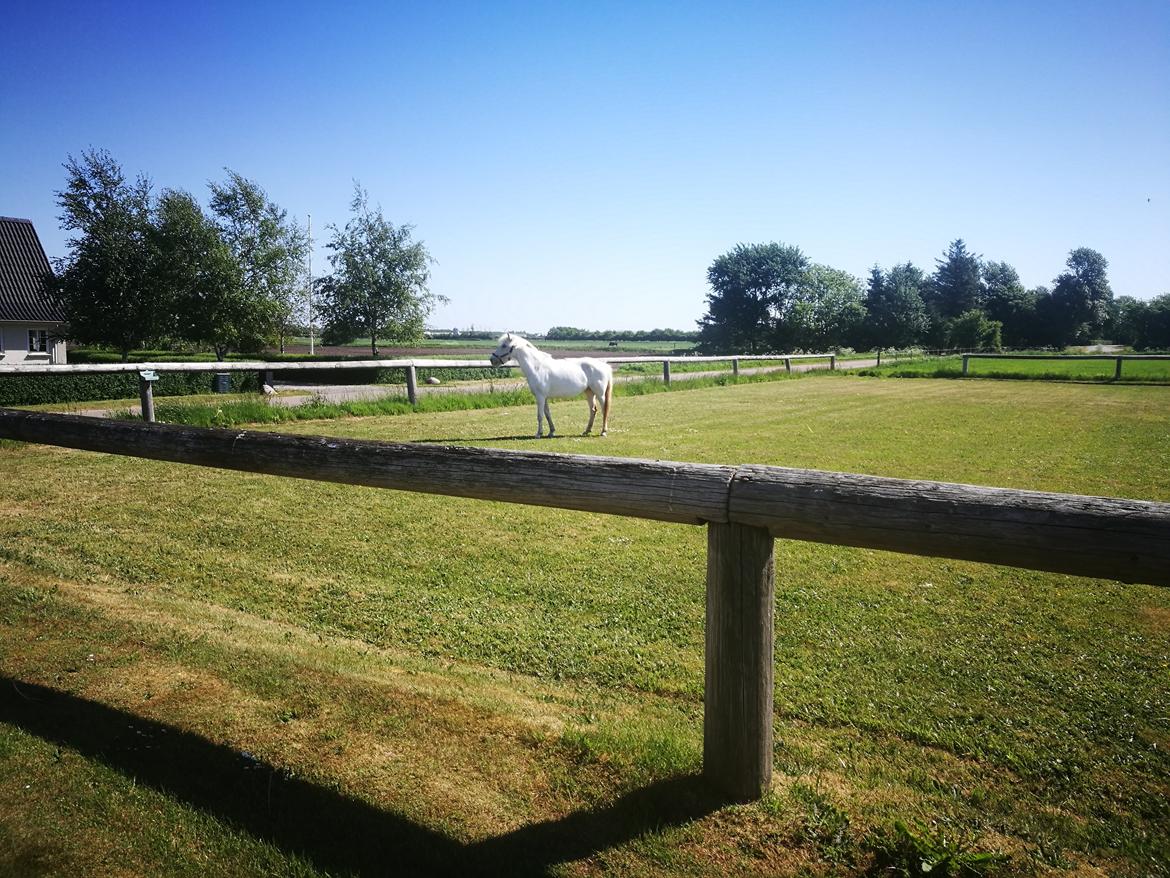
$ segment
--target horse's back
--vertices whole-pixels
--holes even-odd
[[[602,361],[591,358],[568,358],[551,360],[550,376],[552,380],[550,390],[555,396],[572,396],[583,392],[591,386],[597,393],[603,393],[605,386],[611,381],[612,371],[609,365]]]

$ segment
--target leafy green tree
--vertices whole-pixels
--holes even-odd
[[[1130,296],[1120,296],[1114,300],[1110,311],[1109,336],[1113,342],[1139,348],[1148,304]]]
[[[1072,250],[1066,263],[1069,270],[1055,278],[1052,292],[1054,328],[1062,343],[1087,342],[1101,334],[1108,323],[1113,295],[1107,276],[1108,262],[1098,251],[1083,247]]]
[[[941,325],[972,309],[982,309],[985,295],[980,257],[968,251],[963,239],[955,239],[936,263],[936,270],[927,289],[926,303],[931,313],[933,323],[937,326]]]
[[[351,341],[360,336],[369,336],[372,356],[378,357],[378,339],[383,338],[402,343],[412,343],[422,338],[426,318],[437,303],[447,300],[428,290],[430,257],[423,243],[412,240],[412,226],[395,226],[384,218],[380,209],[370,208],[367,193],[356,184],[351,207],[352,216],[343,229],[331,224],[332,237],[328,244],[333,273],[321,281],[320,311],[326,323],[327,338],[335,343],[339,340]]]
[[[68,175],[65,188],[55,193],[61,209],[61,228],[77,233],[68,243],[68,255],[56,263],[57,275],[53,289],[65,312],[68,338],[86,344],[106,345],[119,351],[124,362],[132,349],[155,342],[166,330],[167,306],[153,283],[152,222],[153,199],[149,180],[143,176],[129,183],[118,163],[104,150],[84,151],[79,159],[69,156],[64,166]]]
[[[866,317],[866,311],[860,281],[850,273],[819,264],[812,264],[805,271],[801,282],[793,298],[793,304],[786,318],[778,327],[783,348],[795,347],[818,352],[856,344]]]
[[[256,351],[262,348],[270,334],[273,315],[271,309],[259,307],[243,284],[240,263],[223,238],[219,227],[191,195],[182,191],[166,190],[159,200],[155,230],[155,272],[158,288],[165,291],[173,316],[173,331],[176,338],[201,347],[211,347],[222,361],[230,349]]]
[[[304,294],[303,268],[308,247],[307,232],[287,217],[287,212],[272,201],[258,184],[226,168],[228,178],[223,184],[211,183],[210,207],[217,219],[220,234],[238,265],[238,289],[225,291],[215,326],[217,355],[228,349],[254,350],[279,336],[281,345],[300,308]]]
[[[738,244],[735,249],[716,258],[706,273],[711,290],[707,295],[707,312],[699,321],[699,349],[708,353],[763,352],[774,344],[776,323],[787,315],[793,304],[793,297],[808,266],[808,260],[797,247],[771,243],[751,245]]]
[[[1110,328],[1112,340],[1118,343],[1128,344],[1139,350],[1170,350],[1170,294],[1163,294],[1147,302],[1127,296],[1119,297],[1115,303],[1113,323]]]
[[[1036,318],[1036,295],[1024,288],[1014,267],[1004,262],[986,262],[983,267],[983,276],[986,292],[984,311],[988,318],[1002,323],[1003,342],[1010,347],[1023,347],[1030,343]]]
[[[921,293],[927,281],[922,270],[908,262],[895,266],[886,274],[876,265],[871,271],[866,293],[867,331],[869,343],[879,347],[903,348],[921,343],[931,323]]]
[[[1001,336],[1002,325],[997,321],[989,320],[983,312],[978,309],[970,309],[948,323],[947,327],[948,335],[947,343],[949,347],[975,351],[998,351],[1002,349]]]
[[[1170,350],[1170,294],[1162,294],[1149,301],[1142,316],[1141,332],[1137,342],[1142,349]]]

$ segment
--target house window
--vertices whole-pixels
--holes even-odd
[[[48,337],[47,330],[43,329],[32,329],[28,331],[28,352],[46,352],[48,349]]]

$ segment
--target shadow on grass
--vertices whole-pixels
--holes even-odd
[[[544,444],[549,441],[554,441],[567,438],[585,438],[579,433],[558,433],[551,437],[546,434],[538,439],[532,433],[522,435],[500,436],[469,436],[438,438],[420,438],[409,440],[414,444],[459,445],[464,445],[468,443],[525,441]],[[597,437],[596,433],[591,437]]]
[[[557,864],[581,859],[630,840],[646,832],[699,819],[725,804],[696,775],[669,779],[632,792],[604,806],[525,827],[498,837],[468,845],[393,813],[300,778],[243,753],[182,730],[42,686],[0,677],[0,721],[107,765],[145,786],[184,802],[293,854],[306,858],[325,872],[360,875],[541,875]]]

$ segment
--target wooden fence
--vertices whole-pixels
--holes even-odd
[[[153,422],[153,381],[159,372],[208,372],[212,373],[257,372],[261,383],[270,383],[273,372],[320,371],[336,371],[373,368],[402,369],[405,373],[408,399],[412,405],[417,403],[417,373],[419,369],[519,368],[514,362],[497,368],[485,360],[380,359],[376,360],[312,361],[277,362],[267,361],[181,362],[160,362],[81,364],[14,364],[0,365],[0,375],[56,375],[110,373],[138,373],[142,416],[144,420]],[[836,370],[836,354],[818,354],[697,356],[674,356],[602,357],[605,362],[618,365],[632,363],[661,363],[663,380],[668,386],[671,382],[670,363],[731,363],[733,375],[738,375],[741,361],[760,361],[783,362],[786,370],[791,373],[793,360],[828,360],[830,370]]]
[[[769,788],[772,768],[774,538],[786,538],[975,561],[1170,586],[1170,504],[751,465],[731,466],[364,441],[335,438],[148,424],[0,409],[0,438],[182,463],[341,483],[579,510],[707,526],[708,540],[703,774],[732,800],[754,800]]]
[[[1082,360],[1102,360],[1115,361],[1114,380],[1121,379],[1123,362],[1129,360],[1133,361],[1148,360],[1170,360],[1170,355],[1100,354],[1080,354],[1076,355],[1054,354],[1010,354],[972,353],[962,355],[962,375],[969,375],[969,359],[1015,360],[1050,360],[1059,361]]]

